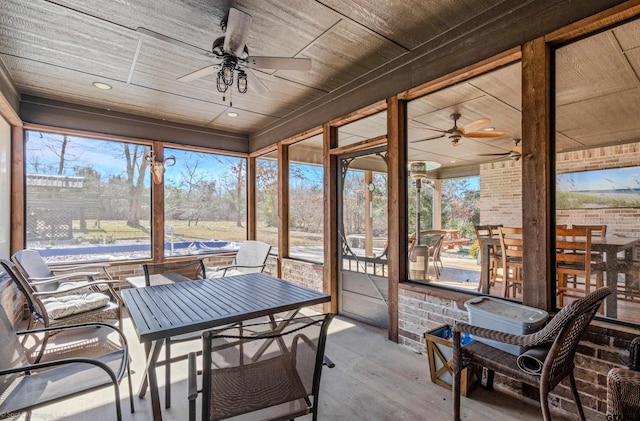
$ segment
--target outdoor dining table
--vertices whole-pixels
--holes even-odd
[[[140,342],[144,344],[147,355],[147,364],[138,395],[144,397],[148,385],[150,391],[153,416],[153,421],[161,421],[162,417],[156,369],[161,348],[166,338],[178,335],[240,322],[291,310],[297,311],[301,308],[331,301],[331,296],[263,273],[253,273],[238,276],[198,280],[177,279],[180,275],[172,274],[167,276],[167,280],[180,282],[122,290],[122,295]]]
[[[606,317],[617,318],[617,294],[618,272],[618,260],[617,255],[621,252],[625,253],[624,260],[631,260],[633,247],[640,245],[640,238],[636,237],[606,236],[605,238],[597,237],[592,237],[591,244],[592,250],[602,253],[604,258],[604,268],[606,275],[606,285],[611,288],[612,292],[605,300],[605,313]]]
[[[605,313],[606,317],[617,318],[617,302],[618,260],[617,255],[621,252],[625,252],[625,259],[629,260],[634,246],[640,246],[640,238],[636,237],[608,236],[604,238],[598,237],[592,237],[591,242],[591,246],[592,250],[602,253],[604,258],[604,268],[606,275],[606,285],[612,289],[612,293],[605,299]],[[489,255],[490,247],[494,245],[500,245],[499,238],[489,238],[482,241],[481,260],[481,280],[477,290],[484,294],[489,294],[489,282],[485,281],[489,278],[489,259],[484,257]]]

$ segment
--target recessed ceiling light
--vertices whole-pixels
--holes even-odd
[[[455,160],[451,160],[450,163],[454,163],[458,161]]]
[[[236,112],[228,112],[227,115],[228,117],[235,118],[239,116],[240,115]]]
[[[93,82],[92,85],[97,88],[100,89],[104,90],[108,90],[112,89],[112,86],[108,84],[101,82]]]

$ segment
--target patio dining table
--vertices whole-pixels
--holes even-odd
[[[624,259],[630,260],[633,248],[640,245],[640,238],[636,237],[608,236],[604,238],[598,237],[592,237],[591,244],[592,250],[597,251],[602,253],[604,258],[604,268],[606,275],[606,285],[612,289],[612,293],[605,299],[605,316],[613,318],[617,318],[617,295],[618,269],[619,261],[617,255],[622,252],[626,253]],[[481,263],[481,280],[477,290],[484,294],[489,294],[490,286],[486,280],[489,279],[489,259],[484,257],[489,255],[491,245],[500,245],[499,238],[490,238],[482,240]]]
[[[162,416],[156,371],[160,351],[165,340],[169,337],[244,321],[256,318],[293,310],[330,301],[331,296],[263,273],[253,273],[229,277],[179,282],[124,290],[122,294],[140,342],[144,344],[147,352],[147,364],[138,395],[144,397],[148,385],[150,391],[153,416],[154,421],[162,421]],[[176,274],[167,275],[168,281],[176,281]]]

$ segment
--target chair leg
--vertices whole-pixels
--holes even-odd
[[[492,389],[493,391],[493,386],[494,376],[495,372],[492,370],[488,370],[487,368],[486,385],[486,389],[491,391]]]
[[[545,385],[541,385],[540,388],[540,402],[543,418],[544,421],[551,421],[551,416],[548,401],[548,395],[549,391],[547,386]]]
[[[131,413],[135,413],[132,384],[131,375],[130,365],[130,361],[131,360],[127,361],[127,369],[128,385],[130,401],[130,405]]]
[[[454,367],[454,370],[452,382],[452,386],[454,405],[454,421],[460,421],[460,411],[461,389],[461,370]]]
[[[165,408],[171,408],[171,376],[170,369],[171,365],[169,361],[170,361],[171,357],[171,341],[168,337],[165,342],[165,359],[166,363],[165,368]]]
[[[570,381],[572,394],[579,413],[580,419],[582,421],[586,421],[586,419],[577,388],[575,379],[573,371],[570,374]]]

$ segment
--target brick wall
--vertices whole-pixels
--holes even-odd
[[[606,409],[606,374],[612,367],[626,367],[629,358],[628,345],[633,338],[640,335],[640,330],[598,322],[594,322],[581,341],[575,361],[576,366],[575,375],[583,407],[588,420],[604,420]],[[423,333],[444,324],[451,325],[457,320],[468,322],[468,314],[464,307],[464,302],[473,296],[457,292],[438,290],[433,288],[402,285],[399,291],[399,344],[425,355],[423,368],[428,371],[428,364]],[[569,419],[577,419],[577,415],[567,380],[556,387],[549,398],[552,411]],[[524,400],[538,401],[538,390],[500,375],[496,374],[494,382],[495,388]]]
[[[480,201],[479,205],[481,224],[502,224],[506,226],[522,226],[522,202],[521,161],[506,160],[480,165]],[[640,165],[640,143],[625,144],[557,154],[556,168],[558,173],[562,173],[634,166]],[[607,224],[607,234],[620,234],[632,236],[640,236],[640,209],[630,208],[602,209],[576,209],[558,210],[556,216],[556,224],[589,224],[594,225]]]

